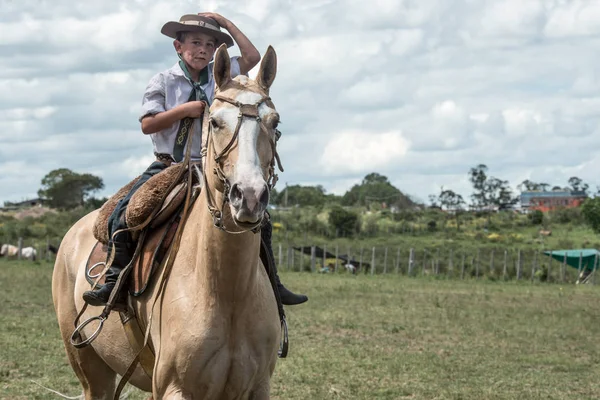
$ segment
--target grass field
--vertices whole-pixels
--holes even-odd
[[[440,280],[389,275],[379,276],[324,275],[303,273],[282,273],[282,279],[290,288],[309,294],[310,300],[306,305],[287,308],[290,330],[290,355],[279,362],[273,379],[272,398],[279,399],[591,399],[600,397],[600,287],[506,282]],[[58,398],[36,385],[34,381],[72,396],[80,393],[79,384],[67,362],[55,319],[51,298],[51,264],[5,262],[0,262],[0,399],[47,399]],[[146,398],[136,391],[129,397],[135,399]]]

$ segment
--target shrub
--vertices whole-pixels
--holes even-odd
[[[544,215],[542,211],[538,210],[535,210],[529,214],[529,219],[532,225],[540,225],[543,223],[544,219]]]

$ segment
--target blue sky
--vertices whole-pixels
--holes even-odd
[[[481,162],[488,165],[490,175],[509,180],[514,187],[524,179],[564,186],[571,175],[580,177],[595,190],[600,162],[600,72],[600,2],[571,0],[375,0],[305,1],[263,0],[203,2],[204,10],[191,1],[134,1],[74,2],[63,0],[0,0],[0,201],[16,201],[35,196],[43,176],[52,169],[64,167],[101,176],[107,187],[99,194],[108,196],[144,170],[153,158],[150,138],[142,134],[137,120],[143,91],[151,76],[176,62],[171,40],[158,33],[163,23],[186,13],[217,11],[232,20],[254,43],[262,54],[270,44],[278,53],[278,75],[270,93],[283,120],[279,150],[286,172],[280,175],[280,184],[322,185],[328,192],[342,194],[371,171],[386,175],[398,189],[424,200],[443,186],[468,196],[471,192],[467,171]]]

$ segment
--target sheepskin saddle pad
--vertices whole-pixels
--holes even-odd
[[[160,209],[148,226],[152,229],[161,226],[180,206],[184,200],[187,190],[188,174],[187,170],[181,179],[170,192],[166,193],[173,182],[180,174],[183,164],[175,164],[154,175],[137,190],[132,196],[125,212],[125,218],[128,228],[134,228],[141,225],[152,213],[158,206]],[[126,196],[140,177],[137,177],[122,188],[101,207],[93,228],[93,234],[98,241],[105,245],[109,243],[108,221],[118,202]],[[198,184],[198,176],[194,172],[193,185]]]

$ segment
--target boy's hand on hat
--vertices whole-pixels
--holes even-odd
[[[202,13],[198,13],[199,16],[201,16],[213,19],[224,29],[228,29],[229,20],[217,13],[208,12],[204,12]]]
[[[191,101],[183,104],[181,106],[184,110],[185,117],[195,118],[199,118],[203,115],[206,104],[204,101]]]

